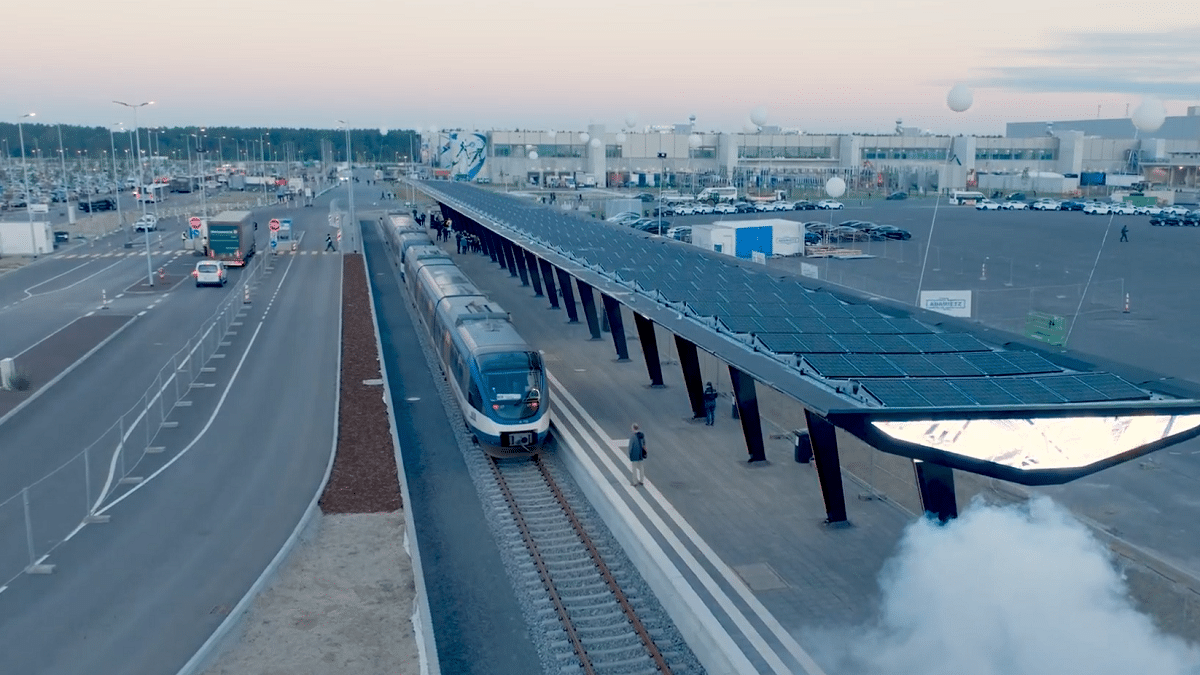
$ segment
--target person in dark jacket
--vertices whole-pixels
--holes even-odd
[[[715,412],[719,395],[713,386],[711,382],[708,382],[703,393],[703,400],[705,413],[706,425],[711,426],[715,425]]]
[[[644,461],[647,457],[645,442],[645,437],[638,424],[634,423],[631,428],[633,432],[629,440],[630,480],[631,486],[639,486],[643,484],[644,478]]]

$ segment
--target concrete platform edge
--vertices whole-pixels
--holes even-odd
[[[340,414],[340,394],[335,400],[333,415],[333,436],[326,470],[308,506],[290,535],[260,575],[212,634],[189,660],[177,671],[177,675],[195,675],[201,672],[211,659],[217,655],[223,642],[240,622],[253,601],[265,588],[301,539],[304,532],[320,513],[319,502],[331,475],[338,442],[338,422]],[[341,353],[342,311],[340,302],[338,308],[338,343],[336,388],[340,392],[342,358]]]
[[[664,607],[689,646],[710,675],[743,675],[757,670],[722,627],[717,619],[646,529],[627,516],[627,510],[609,485],[608,479],[569,435],[552,422],[563,462],[577,483]]]

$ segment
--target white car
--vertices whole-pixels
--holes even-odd
[[[1141,206],[1135,207],[1135,215],[1160,215],[1163,209],[1157,206],[1145,205],[1147,206]]]
[[[679,204],[672,207],[674,214],[678,216],[685,216],[696,215],[697,211],[695,205],[685,204]]]
[[[1049,199],[1043,199],[1032,204],[1031,208],[1035,210],[1050,211],[1056,211],[1060,210],[1061,202]]]
[[[1003,210],[1025,210],[1029,208],[1029,206],[1026,202],[1011,200],[1000,204],[1000,208]]]
[[[1109,205],[1099,202],[1089,202],[1082,209],[1083,213],[1093,215],[1109,215],[1111,212]]]
[[[725,214],[733,214],[737,213],[737,209],[730,203],[720,203],[713,207],[714,213]]]
[[[642,214],[629,211],[616,214],[606,219],[609,222],[616,222],[618,223],[631,217],[634,219],[641,217]]]
[[[135,223],[134,230],[138,232],[147,232],[157,230],[157,217],[152,214],[145,214],[138,219]]]
[[[998,210],[1002,207],[999,203],[989,199],[982,199],[975,206],[976,210]]]
[[[227,271],[225,265],[222,261],[212,260],[204,260],[197,263],[192,275],[194,277],[196,286],[211,285],[224,286],[227,282]]]
[[[1121,215],[1134,215],[1136,211],[1135,207],[1130,204],[1122,202],[1123,203],[1114,203],[1109,205],[1111,213]]]
[[[845,208],[842,203],[835,200],[822,200],[817,203],[817,209],[828,210],[839,210]]]
[[[1175,206],[1170,206],[1168,207],[1163,207],[1161,210],[1161,214],[1166,215],[1170,215],[1181,216],[1185,215],[1189,212],[1186,208]]]

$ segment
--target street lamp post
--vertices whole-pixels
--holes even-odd
[[[111,125],[110,128],[110,143],[112,150],[112,164],[114,188],[114,194],[118,215],[119,224],[125,232],[125,248],[131,248],[132,246],[129,229],[124,222],[121,204],[121,188],[118,181],[117,163],[115,149],[115,134]]]
[[[348,217],[352,232],[356,224],[355,218],[353,160],[350,128],[347,122],[341,120],[337,120],[345,126],[346,134],[347,149],[346,153],[349,173],[348,186]],[[353,235],[347,232],[347,240]]]
[[[663,216],[663,192],[665,181],[665,160],[667,156],[667,152],[658,152],[657,155],[661,162],[662,168],[659,181],[659,204],[657,218],[660,222]]]
[[[136,105],[114,100],[113,102],[128,108],[132,108],[134,112],[134,132],[137,149],[138,168],[137,177],[139,193],[141,200],[143,217],[146,211],[144,196],[141,192],[145,187],[141,161],[140,138],[138,122],[138,112],[139,108],[153,104],[153,101],[145,102]],[[150,232],[147,227],[145,234],[146,255],[148,276],[148,286],[152,288],[154,284],[150,246]]]
[[[19,137],[24,178],[25,203],[27,212],[30,231],[30,239],[33,255],[36,259],[38,251],[34,231],[32,205],[31,201],[32,197],[29,186],[28,169],[25,157],[25,151],[23,139],[23,126],[22,119],[30,117],[34,117],[37,113],[31,112],[21,116],[18,120]]]

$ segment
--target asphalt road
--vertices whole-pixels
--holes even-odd
[[[168,417],[180,426],[162,430],[154,440],[165,452],[145,457],[137,472],[148,478],[141,486],[120,486],[102,510],[112,522],[84,527],[46,561],[57,566],[53,575],[21,577],[0,594],[0,649],[5,673],[174,673],[201,645],[276,554],[314,494],[326,469],[334,437],[341,257],[333,254],[282,256],[255,292],[255,298],[219,360],[209,361],[217,370],[200,378],[216,386],[190,390],[191,406],[176,408]],[[94,373],[74,387],[95,397],[108,386],[104,375]],[[124,365],[137,354],[107,354],[108,347],[93,361]],[[109,347],[135,351],[147,345],[124,335]],[[61,396],[58,387],[47,403]]]

